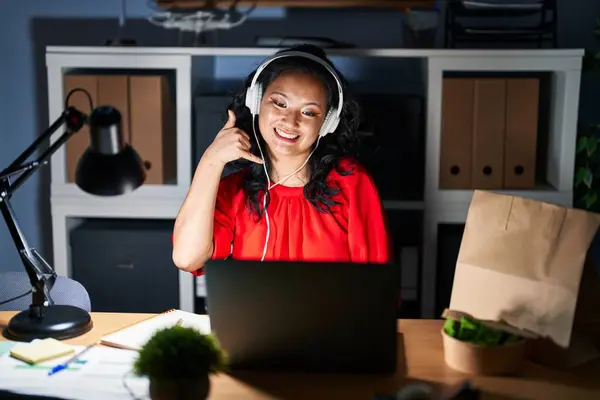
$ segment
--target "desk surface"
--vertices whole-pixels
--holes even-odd
[[[398,322],[399,333],[399,365],[397,373],[393,376],[338,375],[283,373],[247,372],[213,377],[211,399],[335,399],[349,400],[354,399],[370,400],[374,393],[392,393],[398,388],[409,383],[428,383],[441,391],[470,377],[448,368],[444,362],[440,332],[442,325],[442,320],[402,320]],[[556,371],[537,365],[528,363],[523,374],[518,377],[471,377],[471,381],[484,392],[483,399],[505,399],[509,398],[532,399],[600,399],[600,359],[592,363],[567,372]],[[89,344],[110,332],[135,323],[153,315],[147,314],[92,313],[94,329],[81,337],[66,341],[72,344]],[[0,330],[7,325],[14,312],[0,312]]]

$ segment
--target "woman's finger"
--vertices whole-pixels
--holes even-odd
[[[235,133],[242,137],[243,137],[248,140],[250,140],[250,138],[248,134],[242,130],[238,128],[236,128]]]
[[[245,150],[249,151],[251,148],[251,144],[249,140],[243,137],[239,137],[239,142],[244,150]]]
[[[259,164],[263,164],[264,163],[262,159],[261,158],[254,155],[249,152],[242,152],[241,157],[248,160]]]

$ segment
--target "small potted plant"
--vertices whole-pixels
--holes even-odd
[[[142,347],[134,364],[134,373],[139,376],[145,376],[149,378],[149,390],[151,399],[159,400],[207,399],[210,391],[210,375],[226,371],[227,367],[227,356],[220,346],[216,337],[212,334],[204,334],[194,329],[181,326],[173,326],[156,332]]]
[[[525,357],[527,340],[538,338],[535,333],[522,330],[507,324],[503,321],[497,321],[481,320],[461,311],[446,309],[442,316],[445,320],[444,326],[442,330],[444,357],[446,364],[452,368],[461,372],[477,375],[506,375],[518,373]]]

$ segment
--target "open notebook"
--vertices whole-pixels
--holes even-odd
[[[147,319],[107,335],[101,338],[101,344],[109,346],[132,350],[139,350],[151,337],[156,332],[161,329],[179,324],[184,327],[194,328],[203,333],[207,334],[211,332],[210,325],[210,321],[208,315],[201,315],[174,309],[173,309]]]

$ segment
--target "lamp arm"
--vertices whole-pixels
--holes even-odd
[[[40,167],[46,164],[49,159],[74,133],[78,132],[87,120],[87,116],[73,107],[68,107],[51,126],[47,129],[4,170],[0,174],[0,181],[3,182],[11,176],[23,172],[14,182],[4,186],[0,190],[0,202],[2,198],[8,198]],[[23,164],[40,146],[44,142],[48,140],[63,124],[66,125],[66,130],[49,148],[45,150],[39,158],[32,162]]]
[[[28,244],[19,225],[10,201],[11,195],[41,166],[47,163],[48,159],[75,133],[80,130],[88,116],[69,106],[56,121],[4,170],[0,174],[0,209],[27,273],[32,286],[32,303],[29,309],[33,316],[40,318],[43,316],[43,307],[54,304],[49,292],[53,285],[56,278],[56,272],[35,249]],[[59,129],[64,123],[66,127],[65,132],[35,161],[23,164],[38,148],[43,142],[49,139],[51,135]],[[21,173],[12,184],[11,176]]]
[[[38,316],[42,316],[41,311],[43,306],[51,305],[54,303],[49,293],[53,285],[56,278],[56,274],[54,270],[41,256],[36,249],[30,246],[27,242],[19,225],[9,200],[5,199],[0,202],[0,209],[23,264],[30,281],[32,289],[32,306],[30,309]]]

